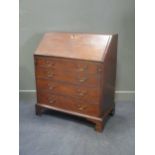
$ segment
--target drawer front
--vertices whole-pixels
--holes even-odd
[[[93,101],[94,103],[98,104],[100,99],[100,89],[98,88],[93,87],[91,88],[84,87],[75,85],[71,85],[63,83],[54,82],[49,80],[39,79],[37,79],[37,89],[40,91],[48,91],[55,94],[60,94],[70,96],[76,97],[75,98],[89,101]]]
[[[49,93],[42,92],[38,92],[38,96],[37,97],[38,103],[56,107],[72,111],[84,114],[95,116],[99,116],[99,105],[87,103],[88,102],[83,102],[80,100],[76,100],[65,96],[57,95],[53,95]]]
[[[79,73],[80,72],[84,72],[88,74],[96,74],[102,72],[102,67],[100,63],[90,62],[83,61],[77,60],[79,61],[75,60],[60,59],[48,57],[36,57],[35,62],[36,62],[36,66],[40,68],[41,66],[41,68],[56,69],[62,71],[66,70]]]
[[[36,77],[38,78],[51,79],[49,80],[59,81],[75,84],[87,85],[91,86],[95,86],[95,87],[100,85],[100,77],[102,76],[94,74],[90,75],[85,74],[87,73],[81,73],[83,72],[76,74],[78,73],[72,72],[70,72],[62,71],[54,69],[40,68],[36,68]]]

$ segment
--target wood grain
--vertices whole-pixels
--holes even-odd
[[[59,33],[49,33],[45,34],[34,55],[36,84],[37,94],[36,114],[41,116],[43,110],[47,108],[83,117],[96,124],[95,130],[100,132],[103,130],[106,116],[107,117],[110,115],[114,115],[115,107],[114,97],[115,87],[116,72],[117,58],[117,45],[118,35],[89,34]]]
[[[102,61],[102,57],[104,54],[104,53],[106,50],[108,43],[111,38],[112,35],[107,35],[93,34],[67,33],[63,33],[53,32],[51,33],[46,33],[43,38],[36,51],[35,52],[36,55],[42,55],[55,56],[69,58],[82,59],[87,60]]]

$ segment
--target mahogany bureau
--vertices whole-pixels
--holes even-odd
[[[117,34],[111,35],[95,34],[73,33],[63,33],[53,32],[51,33],[46,33],[43,38],[38,47],[34,55],[35,68],[36,84],[37,95],[36,112],[37,115],[41,115],[45,109],[49,109],[58,111],[78,116],[83,117],[95,124],[96,131],[101,132],[104,126],[105,118],[109,115],[113,115],[115,110],[114,96],[115,92],[116,65],[117,57],[117,42],[118,36]]]

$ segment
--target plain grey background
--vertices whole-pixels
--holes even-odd
[[[134,91],[134,52],[134,0],[32,0],[20,0],[20,84],[20,90],[35,90],[34,68],[33,59],[33,54],[42,37],[45,32],[55,31],[74,32],[80,32],[103,33],[118,33],[119,37],[118,50],[117,80],[116,87],[117,91]],[[131,95],[130,92],[125,95]],[[117,95],[124,95],[124,93]],[[133,95],[131,99],[134,99]]]

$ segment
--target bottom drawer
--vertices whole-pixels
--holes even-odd
[[[81,101],[79,100],[64,96],[51,94],[49,93],[42,92],[38,92],[37,97],[37,102],[41,104],[45,104],[47,105],[56,107],[80,113],[89,115],[94,116],[99,116],[100,112],[99,114],[99,104],[93,104],[86,102]]]

